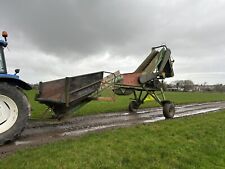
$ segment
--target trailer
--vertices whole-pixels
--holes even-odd
[[[174,76],[172,65],[173,61],[170,56],[171,52],[169,48],[164,45],[161,46],[153,47],[151,53],[137,69],[132,73],[121,74],[117,72],[116,73],[104,72],[105,71],[78,76],[72,77],[68,77],[61,79],[45,82],[40,82],[39,87],[39,93],[36,98],[36,100],[43,104],[45,104],[53,110],[57,118],[61,118],[65,114],[68,112],[74,111],[92,100],[97,100],[101,93],[104,88],[111,88],[116,95],[129,95],[133,94],[134,96],[128,107],[129,111],[132,113],[136,112],[139,107],[149,95],[155,99],[159,104],[163,106],[163,113],[166,118],[173,118],[175,112],[175,108],[174,104],[170,101],[165,99],[162,85],[163,83],[163,79]],[[156,91],[160,91],[162,98],[161,100]],[[108,73],[111,75],[104,77],[104,73]],[[162,49],[159,51],[155,50],[157,49]]]
[[[40,82],[39,84],[39,88],[38,90],[39,92],[36,97],[36,100],[52,109],[58,119],[62,118],[64,114],[75,110],[81,107],[86,104],[92,100],[96,99],[98,95],[97,91],[99,90],[103,77],[104,72],[103,71],[99,72],[72,77],[68,77],[56,80],[45,82]]]

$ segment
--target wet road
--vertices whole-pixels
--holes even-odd
[[[54,120],[46,122],[38,122],[30,121],[27,127],[22,134],[22,135],[18,140],[14,142],[0,147],[0,156],[4,156],[17,150],[25,147],[34,146],[44,144],[54,141],[72,137],[80,136],[86,133],[95,132],[112,128],[132,126],[131,125],[150,123],[158,121],[165,120],[162,113],[162,108],[152,108],[150,109],[143,109],[139,111],[135,114],[127,113],[129,112],[112,113],[72,118],[62,122],[59,122]],[[212,102],[214,103],[193,104],[178,106],[176,106],[176,111],[175,118],[205,113],[219,111],[217,110],[225,109],[225,102]]]

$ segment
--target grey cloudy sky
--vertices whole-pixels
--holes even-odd
[[[9,0],[1,2],[0,11],[0,31],[7,30],[9,34],[9,50],[5,50],[9,72],[13,72],[16,67],[21,69],[20,77],[27,82],[34,83],[64,77],[104,70],[109,71],[113,71],[120,70],[122,73],[131,72],[144,60],[151,50],[151,47],[162,44],[166,44],[172,51],[172,55],[175,60],[174,66],[175,72],[175,77],[170,80],[184,79],[188,79],[192,80],[196,83],[202,83],[207,82],[208,84],[225,83],[225,70],[224,66],[225,60],[225,0],[154,0],[71,0],[19,0]]]

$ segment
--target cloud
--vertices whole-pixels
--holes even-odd
[[[144,25],[148,26],[147,22],[152,22],[153,18],[149,15],[144,3],[136,3],[136,1],[131,1],[131,3],[116,1],[109,2],[105,1],[98,1],[94,2],[86,1],[57,1],[49,0],[44,3],[40,1],[18,1],[11,3],[12,1],[6,2],[3,12],[7,13],[7,17],[10,25],[14,25],[16,30],[23,33],[28,42],[35,44],[40,49],[47,53],[52,53],[57,56],[64,54],[69,55],[74,53],[77,58],[107,51],[115,51],[129,53],[130,45],[132,46],[135,39],[138,39],[140,32],[146,29]],[[153,27],[147,31],[153,31]],[[149,4],[150,9],[153,13]]]
[[[51,0],[41,1],[32,1],[24,0],[18,1],[13,0],[2,3],[0,9],[0,15],[2,23],[0,29],[8,30],[10,35],[9,40],[12,51],[9,57],[9,68],[13,69],[17,65],[25,69],[26,73],[25,78],[34,82],[35,78],[26,72],[34,72],[37,76],[44,79],[65,76],[74,72],[74,74],[89,72],[101,69],[106,70],[120,69],[126,72],[133,71],[138,65],[148,54],[152,46],[166,43],[172,51],[172,54],[175,60],[175,73],[182,74],[192,73],[191,78],[193,73],[201,79],[200,73],[206,73],[225,72],[223,67],[225,51],[223,46],[225,43],[225,22],[224,1],[220,0],[215,1],[205,0],[193,1],[195,0],[162,0],[156,1],[150,0],[116,0],[112,1],[98,0],[94,1],[82,0],[75,0],[55,1]],[[225,78],[215,74],[215,78],[219,79],[218,82],[225,83]],[[196,82],[209,81],[211,77],[204,76],[203,81],[196,78]],[[62,67],[64,71],[60,71]]]

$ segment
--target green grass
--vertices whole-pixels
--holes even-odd
[[[0,168],[9,169],[39,169],[51,168],[60,169],[74,169],[78,168],[85,169],[99,169],[104,168],[113,169],[117,168],[126,169],[152,168],[167,169],[225,169],[225,131],[225,111],[221,111],[221,112],[202,115],[158,122],[146,125],[139,125],[134,127],[119,129],[115,129],[105,132],[90,134],[79,138],[61,141],[35,148],[20,151],[1,160],[0,161]]]
[[[37,101],[35,101],[35,97],[37,93],[37,91],[33,89],[34,90],[26,91],[26,94],[31,105],[32,112],[31,113],[32,116],[30,117],[33,119],[43,119],[41,120],[51,117],[51,113],[47,112],[45,112],[47,108],[48,107],[43,104],[41,104]]]
[[[130,98],[134,97],[131,95],[129,96],[116,96],[116,101],[112,102],[94,101],[90,102],[80,109],[73,113],[73,115],[80,116],[94,114],[110,112],[127,111]],[[172,101],[176,104],[201,103],[204,102],[220,101],[224,101],[225,99],[225,93],[202,92],[166,92],[165,94],[167,99]],[[32,106],[32,119],[45,119],[51,117],[52,112],[48,111],[49,112],[45,112],[45,111],[47,107],[35,101],[34,102],[34,98],[36,93],[35,89],[31,91],[27,92],[27,94]],[[154,101],[150,101],[152,102],[146,102],[143,106],[142,104],[141,108],[160,106]],[[114,95],[108,91],[102,95],[110,96]]]

